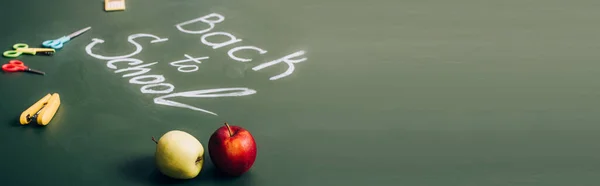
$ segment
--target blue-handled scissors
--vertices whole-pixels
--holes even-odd
[[[92,27],[89,27],[82,29],[71,34],[67,36],[64,36],[58,39],[52,40],[47,40],[42,43],[42,46],[47,47],[45,48],[61,49],[65,43],[69,41],[73,38],[79,35],[80,35],[90,29]]]

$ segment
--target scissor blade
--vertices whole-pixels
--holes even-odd
[[[42,75],[46,75],[44,74],[46,73],[38,70],[30,69],[26,69],[26,71],[38,74]]]
[[[90,29],[91,29],[91,27],[87,27],[87,28],[82,29],[73,33],[67,36],[70,38],[73,38],[79,35],[80,35]]]

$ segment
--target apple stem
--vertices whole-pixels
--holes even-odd
[[[226,126],[229,132],[231,138],[233,135],[231,129],[227,122],[225,122],[225,126]]]
[[[153,141],[157,144],[158,143],[152,135],[152,141]]]

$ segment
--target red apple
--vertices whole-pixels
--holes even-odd
[[[255,162],[257,151],[255,140],[249,131],[239,126],[235,126],[225,123],[223,127],[218,128],[210,137],[208,147],[210,158],[217,169],[231,176],[237,176],[241,175],[249,170]]]

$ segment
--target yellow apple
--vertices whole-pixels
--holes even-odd
[[[202,169],[205,151],[203,146],[197,138],[186,132],[178,130],[171,130],[161,136],[157,142],[153,139],[156,143],[155,162],[159,171],[166,176],[177,179],[191,179],[196,177]]]

